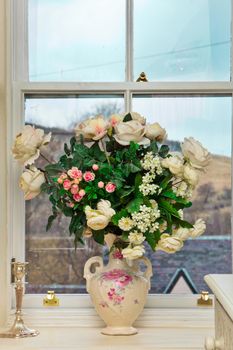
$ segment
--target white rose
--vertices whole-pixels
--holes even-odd
[[[116,213],[114,209],[111,208],[111,203],[107,200],[105,200],[101,199],[97,204],[97,209],[103,213],[103,214],[111,219],[114,214]]]
[[[152,124],[147,124],[146,128],[146,132],[145,136],[151,140],[155,140],[161,143],[162,142],[166,139],[167,135],[166,131],[165,129],[161,127],[159,123],[154,123]]]
[[[183,159],[181,155],[175,154],[162,160],[162,166],[169,169],[172,174],[179,176],[183,173]]]
[[[187,163],[184,167],[183,172],[183,176],[186,181],[192,186],[194,187],[198,184],[199,178],[199,176],[197,172],[193,167],[188,164]]]
[[[140,113],[134,112],[130,112],[130,114],[132,118],[132,120],[135,120],[139,122],[140,124],[145,125],[146,123],[146,118],[139,114]]]
[[[45,182],[45,178],[43,172],[42,172],[35,167],[31,167],[30,169],[26,169],[21,176],[19,182],[19,186],[24,192],[24,196],[25,200],[29,200],[35,197],[40,194],[41,190],[40,189],[41,185]]]
[[[89,141],[93,140],[96,141],[102,139],[107,133],[109,126],[109,122],[105,120],[103,116],[96,116],[98,117],[93,117],[86,120],[80,124],[75,126],[75,134],[76,138],[79,138],[81,134],[82,135],[85,141]]]
[[[129,260],[134,260],[139,258],[142,257],[145,252],[145,250],[143,246],[142,245],[138,245],[134,247],[130,247],[130,246],[122,250],[123,257]]]
[[[161,250],[170,254],[179,251],[183,246],[183,242],[180,238],[172,236],[169,235],[169,234],[163,233],[165,234],[162,234],[158,243],[156,247],[156,250]]]
[[[201,235],[205,232],[206,228],[206,224],[203,219],[197,219],[191,230],[190,228],[190,236],[193,238],[195,238]]]
[[[103,229],[108,225],[110,221],[109,217],[105,216],[101,211],[92,209],[92,208],[88,206],[85,208],[85,212],[87,220],[87,226],[94,230],[99,230]]]
[[[145,238],[142,233],[135,231],[132,232],[131,231],[128,237],[129,241],[129,242],[135,245],[141,245],[145,239]]]
[[[145,133],[145,127],[139,122],[135,120],[130,120],[132,121],[125,122],[121,122],[114,128],[115,132],[115,133],[114,137],[117,142],[122,145],[125,146],[129,145],[131,141],[133,141],[141,145],[149,145],[150,141],[146,138],[144,137]]]
[[[110,123],[112,127],[115,127],[118,123],[123,121],[123,116],[119,114],[112,114],[109,118]]]
[[[207,149],[204,148],[200,142],[196,140],[192,137],[188,138],[185,138],[183,143],[181,143],[181,147],[183,155],[184,155],[185,159],[187,159],[194,168],[201,169],[209,164],[210,159],[210,155]]]
[[[34,126],[26,125],[23,129],[21,133],[17,135],[13,146],[12,151],[14,158],[24,165],[29,165],[33,164],[35,160],[39,157],[41,147],[49,143],[51,138],[51,133],[45,135],[44,130],[40,129],[36,129]]]
[[[173,234],[172,237],[176,237],[182,240],[183,241],[187,240],[189,238],[190,234],[190,229],[182,227],[178,227],[180,228],[173,230]]]
[[[112,209],[109,201],[101,200],[97,205],[97,210],[93,209],[89,206],[85,206],[85,211],[87,222],[87,226],[94,230],[100,230],[105,228],[109,223],[112,217],[115,213],[115,210]]]

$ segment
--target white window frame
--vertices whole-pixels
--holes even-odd
[[[12,87],[9,91],[11,95],[8,102],[8,118],[7,122],[8,136],[8,204],[8,230],[7,235],[9,244],[8,253],[8,262],[13,257],[20,261],[24,261],[25,257],[25,210],[23,196],[18,187],[18,179],[22,170],[12,159],[10,150],[14,137],[22,128],[24,124],[24,98],[25,94],[80,94],[84,93],[105,94],[122,94],[125,98],[125,110],[130,112],[131,108],[132,94],[137,94],[170,95],[168,94],[183,95],[187,94],[206,95],[211,94],[222,95],[229,94],[233,97],[233,84],[232,80],[228,82],[155,82],[141,83],[133,82],[133,15],[133,0],[126,0],[126,16],[127,20],[126,31],[126,82],[91,83],[57,82],[28,82],[28,65],[27,12],[27,0],[9,0],[7,7],[8,33],[8,38],[12,43],[8,49],[8,54],[11,58],[8,62],[8,85]],[[157,295],[149,295],[147,307],[174,307],[178,308],[187,307],[196,307],[197,295]],[[65,309],[73,307],[84,308],[92,306],[88,295],[64,295],[59,295],[61,302],[61,307]],[[38,308],[42,306],[43,295],[31,295],[27,294],[24,298],[24,307],[29,308]],[[14,307],[14,301],[13,292],[8,303],[6,303],[8,310]],[[233,64],[231,64],[231,77],[233,77]],[[231,43],[231,57],[233,57],[233,46]],[[232,26],[232,39],[233,37],[233,24]],[[231,10],[233,12],[233,0]],[[8,268],[8,276],[11,270]],[[9,285],[9,295],[11,288]]]

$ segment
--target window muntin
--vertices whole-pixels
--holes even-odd
[[[213,273],[232,273],[231,232],[231,136],[232,102],[231,96],[180,96],[138,95],[134,94],[133,99],[133,109],[148,117],[148,121],[152,123],[156,121],[166,128],[168,135],[167,143],[173,151],[180,151],[179,143],[186,137],[192,136],[202,142],[212,154],[212,160],[205,173],[200,174],[200,182],[192,198],[193,206],[184,214],[189,222],[193,222],[200,217],[206,221],[207,227],[205,234],[198,238],[186,241],[182,250],[172,256],[162,252],[151,253],[148,249],[148,254],[152,262],[155,275],[152,280],[152,292],[157,293],[171,292],[178,293],[193,293],[183,279],[187,277],[197,292],[208,289],[203,279],[206,274]],[[179,269],[184,269],[185,277],[181,276],[175,289],[169,286]]]
[[[193,1],[191,0],[134,0],[134,77],[137,78],[142,71],[146,71],[149,81],[230,81],[231,35],[231,0],[218,1],[198,0]]]
[[[29,5],[28,18],[29,56],[29,80],[34,81],[124,81],[125,79],[125,0],[60,0],[59,3],[55,0],[28,0]]]

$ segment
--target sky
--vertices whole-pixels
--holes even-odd
[[[29,62],[30,80],[35,81],[123,81],[125,72],[125,0],[29,0]],[[134,74],[136,78],[141,71],[145,71],[150,81],[197,81],[230,80],[230,0],[175,0],[176,5],[174,8],[174,0],[134,0]],[[181,141],[185,136],[193,136],[201,141],[212,153],[231,156],[231,122],[232,110],[230,97],[172,97],[158,97],[148,96],[135,98],[133,102],[133,110],[144,114],[150,122],[157,121],[166,128],[170,139]],[[26,104],[25,119],[29,121],[49,127],[55,126],[68,128],[73,123],[77,123],[84,114],[92,114],[97,106],[112,103],[116,100],[120,109],[124,110],[123,99],[106,98],[27,99]]]

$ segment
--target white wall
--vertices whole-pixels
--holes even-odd
[[[7,137],[6,122],[7,102],[6,104],[7,91],[6,82],[7,78],[6,75],[6,64],[7,60],[6,55],[6,0],[0,0],[0,325],[4,324],[6,320],[6,315],[7,309],[6,307],[8,298],[7,295],[8,290],[7,285],[6,271],[8,266],[7,257],[7,199],[6,182],[7,172],[6,149]]]

